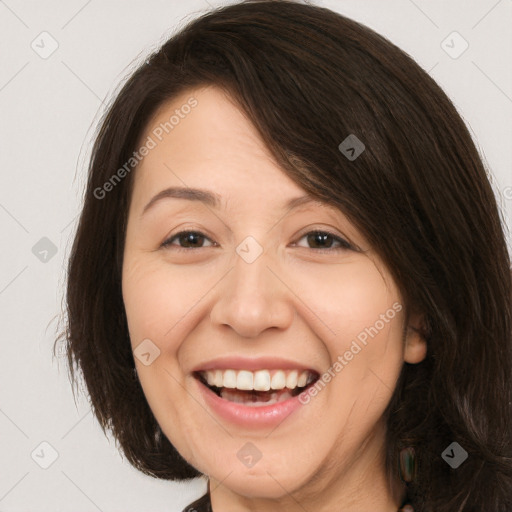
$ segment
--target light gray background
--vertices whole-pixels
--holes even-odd
[[[113,441],[106,438],[95,421],[84,397],[74,404],[64,360],[52,360],[51,353],[65,285],[65,269],[85,182],[85,170],[92,137],[103,108],[133,66],[186,21],[211,8],[231,2],[159,0],[125,2],[110,0],[35,1],[0,0],[0,145],[0,223],[2,242],[0,273],[1,355],[0,360],[0,511],[178,511],[205,491],[204,481],[181,484],[153,479],[135,471],[118,453]],[[411,55],[444,88],[469,126],[481,154],[493,174],[493,184],[502,206],[504,219],[508,224],[512,208],[511,144],[512,80],[512,0],[327,0],[315,2],[360,21],[384,35]],[[470,44],[467,50],[456,59],[447,54],[441,43],[455,30]],[[45,30],[58,42],[58,49],[45,60],[31,48],[32,41],[40,53],[51,48],[48,36],[38,36]],[[39,240],[45,236],[56,246],[56,255],[43,254]],[[458,53],[462,40],[450,38],[444,43]],[[46,470],[39,465],[51,462],[52,449],[40,443],[48,442],[59,455]]]

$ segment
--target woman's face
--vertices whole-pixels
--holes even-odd
[[[211,87],[186,92],[156,112],[141,140],[149,149],[135,172],[133,194],[130,205],[123,264],[123,295],[139,379],[148,402],[165,435],[187,461],[220,485],[218,492],[287,501],[290,492],[295,498],[336,488],[342,479],[345,490],[356,487],[366,472],[371,470],[374,488],[384,485],[379,476],[384,460],[385,425],[381,417],[391,397],[404,360],[414,364],[424,358],[425,346],[412,330],[405,329],[403,300],[387,269],[359,231],[337,209],[315,201],[288,203],[307,194],[275,164],[252,125],[219,89]],[[200,189],[218,201],[163,195],[153,201],[156,195],[172,187]],[[209,369],[214,383],[224,385],[223,399],[200,382],[195,372]],[[308,380],[308,371],[320,379],[296,397],[285,393]],[[275,398],[286,399],[275,404],[260,406],[272,392],[263,392],[270,385],[277,388]],[[258,403],[252,401],[253,392],[229,388],[235,385],[240,388],[260,387]]]

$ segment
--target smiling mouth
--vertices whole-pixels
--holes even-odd
[[[228,401],[254,407],[282,402],[298,395],[311,386],[318,380],[319,374],[313,370],[298,371],[294,370],[261,370],[254,372],[243,370],[229,370],[198,371],[193,373],[195,378],[219,397]]]

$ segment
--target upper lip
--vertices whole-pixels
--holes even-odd
[[[199,372],[209,370],[225,370],[230,369],[255,371],[265,369],[271,370],[272,369],[308,370],[320,374],[318,370],[302,363],[288,359],[280,358],[273,356],[263,356],[251,358],[247,358],[238,356],[230,356],[216,358],[202,363],[193,368],[191,372]]]

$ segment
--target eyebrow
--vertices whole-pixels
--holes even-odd
[[[218,209],[221,203],[221,196],[208,190],[186,187],[170,187],[159,192],[148,202],[141,213],[141,217],[154,205],[161,200],[173,198],[178,199],[184,199],[192,201],[197,201],[207,205],[213,208]],[[310,195],[305,195],[299,197],[293,198],[289,200],[283,205],[283,209],[290,210],[305,204],[313,202],[322,203],[320,200]]]

